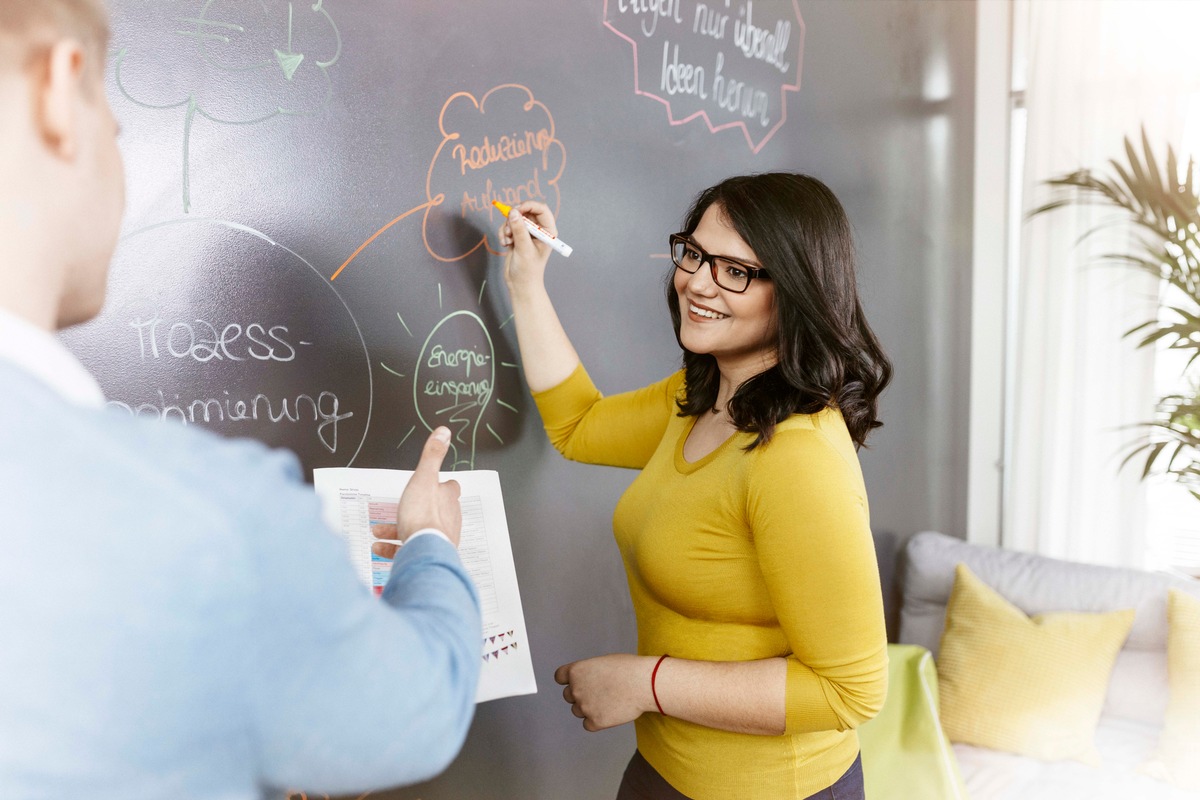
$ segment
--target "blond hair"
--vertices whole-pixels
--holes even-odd
[[[25,66],[40,48],[47,46],[58,38],[73,38],[80,42],[91,64],[102,74],[110,35],[107,11],[104,0],[0,0],[0,69]]]

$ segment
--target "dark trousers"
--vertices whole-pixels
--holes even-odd
[[[625,770],[616,800],[689,800],[686,796],[670,785],[644,758],[637,750]],[[806,800],[865,800],[861,757],[857,757],[849,769],[832,785],[809,796]]]

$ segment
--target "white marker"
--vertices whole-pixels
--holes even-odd
[[[571,247],[529,219],[521,216],[531,235],[544,242],[556,251],[565,257],[569,257],[573,251]],[[493,205],[507,218],[511,211],[511,207],[499,201],[493,201]]]

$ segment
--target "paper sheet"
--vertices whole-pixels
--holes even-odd
[[[454,479],[461,485],[462,529],[459,554],[480,595],[483,625],[481,675],[476,702],[537,692],[498,474],[483,470],[442,473],[441,480]],[[390,573],[392,562],[371,553],[372,525],[394,523],[397,502],[412,473],[398,470],[342,468],[314,469],[314,486],[322,502],[326,522],[348,540],[350,558],[364,584],[380,595]]]

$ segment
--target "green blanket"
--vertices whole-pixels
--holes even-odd
[[[925,648],[914,645],[889,644],[888,648],[889,662],[889,693],[883,709],[876,717],[859,728],[859,734],[867,800],[967,800],[968,796],[953,752],[938,719],[937,674],[932,656]]]

